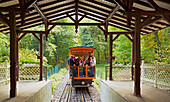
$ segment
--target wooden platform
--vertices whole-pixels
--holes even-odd
[[[12,98],[9,98],[10,90],[10,84],[0,87],[0,102],[49,102],[51,101],[52,93],[52,84],[51,82],[53,81],[20,81],[18,82],[17,83],[17,88],[18,92],[16,97]]]
[[[133,95],[134,86],[134,82],[132,81],[107,81],[101,80],[101,98],[102,102],[170,102],[170,92],[167,92],[150,86],[143,84],[141,86],[141,97],[137,97]]]

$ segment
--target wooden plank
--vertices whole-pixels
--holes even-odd
[[[97,26],[100,25],[98,26],[103,25],[105,24],[101,23],[78,23],[79,26]],[[60,25],[71,26],[75,26],[77,24],[75,23],[62,23],[56,22],[58,23],[47,23],[50,25]]]
[[[115,36],[113,40],[112,38],[112,42],[116,40],[120,35],[121,34],[117,34],[116,38]]]
[[[33,6],[40,15],[44,21],[48,21],[49,23],[49,21],[42,11],[38,5],[34,3]]]
[[[0,13],[0,23],[5,24],[3,25],[9,26],[9,21],[2,13],[1,11]]]
[[[67,12],[67,16],[75,23],[76,22]]]
[[[133,34],[135,32],[108,32],[108,35],[121,34]]]
[[[31,33],[37,38],[40,42],[40,38],[34,33]]]
[[[126,11],[128,10],[128,8],[124,3],[123,4],[121,0],[114,0],[116,3],[118,5],[123,9]]]
[[[24,20],[26,16],[26,12],[20,12],[21,24],[22,25],[24,25],[25,21]],[[20,9],[25,9],[25,1],[23,0],[17,0],[19,1]]]
[[[19,41],[27,34],[26,33],[22,34],[19,38],[18,36],[18,41]]]
[[[133,39],[126,34],[124,34],[132,43],[133,41]]]
[[[86,13],[77,21],[80,22],[85,16],[86,18]]]
[[[30,1],[26,3],[28,4],[25,5],[26,10],[27,9],[37,2],[37,0],[28,0]]]
[[[75,24],[76,22],[75,27],[75,31],[77,34],[78,30],[78,11],[79,7],[78,9],[79,0],[75,0]]]
[[[33,33],[42,34],[46,34],[46,31],[28,31],[24,30],[26,31],[18,31],[16,32],[23,33]]]
[[[161,10],[157,11],[127,11],[124,13],[135,16],[136,15],[150,15],[157,16],[166,15],[170,15],[170,10]]]
[[[16,57],[17,49],[16,51],[17,46],[16,41],[17,43],[17,36],[16,29],[16,25],[15,12],[9,12],[10,16],[9,18],[10,32],[10,97],[14,97],[17,96],[16,80],[16,74],[17,70],[16,72],[17,67],[16,65],[17,55]]]
[[[110,18],[111,20],[113,16],[120,8],[120,6],[116,6],[111,12],[103,23],[110,21]]]
[[[104,32],[106,31],[100,26],[96,26]]]
[[[133,0],[128,0],[127,4],[128,10],[128,11],[132,11],[133,5]],[[127,24],[130,28],[131,24],[132,16],[130,15],[126,15],[127,17],[126,16],[127,20]]]
[[[48,31],[49,32],[57,25],[53,25]]]

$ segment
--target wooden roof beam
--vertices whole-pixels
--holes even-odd
[[[44,31],[30,31],[24,30],[26,31],[16,31],[19,33],[33,33],[36,34],[34,33],[39,34],[46,34],[46,32]]]
[[[86,13],[78,20],[78,22],[82,22],[81,21],[85,16],[86,18]]]
[[[97,26],[104,25],[104,23],[77,23],[79,27],[80,26]],[[77,24],[75,23],[60,23],[56,22],[58,23],[49,23],[49,25],[60,25],[71,26],[75,26]]]
[[[148,15],[157,16],[166,15],[170,15],[170,10],[161,10],[157,11],[143,11],[145,12],[141,11],[127,11],[126,14],[135,15]]]
[[[75,29],[76,34],[78,31],[78,8],[79,0],[75,0],[75,24],[76,22]]]
[[[153,0],[148,0],[148,1],[151,5],[156,11],[159,11],[164,10],[158,6]],[[167,15],[163,15],[165,14],[161,15],[163,19],[164,18],[170,25],[170,17]],[[170,12],[170,11],[169,10],[169,12]],[[170,14],[169,13],[169,15],[170,15]]]
[[[33,6],[40,15],[44,21],[48,21],[49,23],[49,21],[45,15],[44,15],[42,11],[36,3],[34,3]]]
[[[128,7],[120,0],[114,0],[116,3],[118,5],[123,9],[126,11],[128,11]]]
[[[37,0],[28,0],[30,1],[26,3],[25,8],[27,9],[37,2]]]
[[[127,4],[128,10],[128,11],[132,11],[133,5],[133,0],[128,0]],[[127,15],[126,19],[127,17],[127,24],[130,28],[131,24],[132,16],[127,14],[126,17]]]
[[[24,25],[25,21],[24,23],[24,20],[26,16],[26,12],[20,12],[21,24],[22,25]],[[20,9],[25,9],[25,0],[17,0],[19,1]]]
[[[115,36],[113,40],[112,38],[112,42],[116,40],[120,35],[121,34],[117,34],[116,38]]]
[[[0,22],[5,25],[8,26],[9,26],[9,21],[2,13],[1,11],[0,13]]]
[[[0,22],[5,25],[8,26],[9,26],[9,21],[2,13],[1,11],[0,13]],[[20,28],[16,27],[16,30],[22,30]]]
[[[70,16],[67,12],[67,16],[75,23],[77,22],[71,17],[73,16]]]
[[[109,15],[103,23],[110,21],[110,18],[111,20],[113,16],[120,8],[120,6],[116,6],[111,12]]]

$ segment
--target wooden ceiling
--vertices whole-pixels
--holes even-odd
[[[9,14],[8,10],[24,11],[25,10],[27,12],[16,12],[16,24],[17,28],[21,30],[25,30],[29,28],[44,24],[44,21],[53,22],[57,21],[57,20],[69,17],[71,19],[76,22],[78,22],[78,18],[75,18],[79,16],[80,19],[83,19],[84,17],[89,19],[94,20],[100,23],[104,23],[108,20],[109,25],[112,26],[128,31],[134,31],[135,23],[135,19],[134,15],[137,13],[142,14],[141,22],[143,27],[141,31],[141,34],[148,34],[150,33],[167,27],[170,26],[169,21],[170,23],[169,9],[170,11],[170,1],[168,0],[0,0],[0,32],[5,33],[9,33],[9,29],[8,24]],[[153,11],[157,13],[157,15],[149,13]]]

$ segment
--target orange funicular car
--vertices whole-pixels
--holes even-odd
[[[96,78],[96,67],[95,50],[97,50],[93,47],[79,46],[80,47],[75,47],[69,48],[69,56],[70,54],[69,63],[69,78],[72,79],[72,84],[75,88],[76,86],[76,85],[81,87],[86,86],[88,87],[91,86],[92,82],[93,81],[91,80]]]

